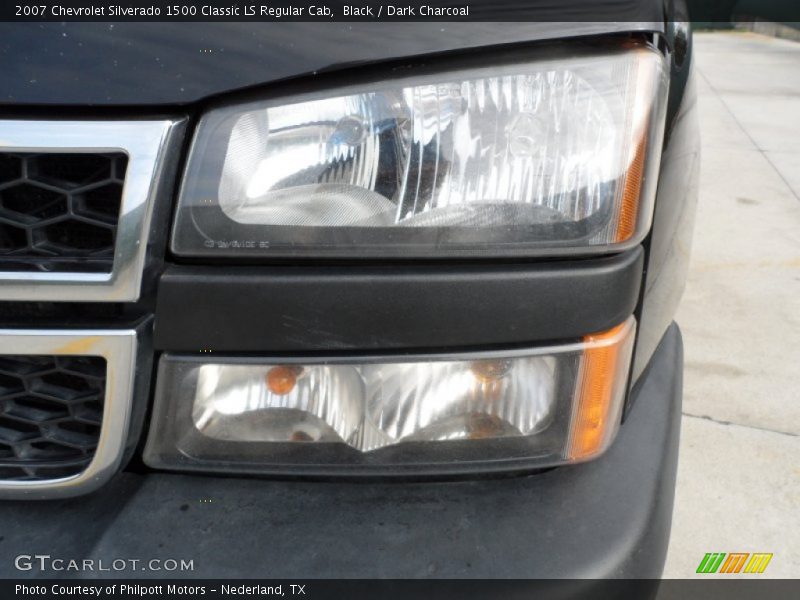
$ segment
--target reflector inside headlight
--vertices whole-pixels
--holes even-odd
[[[201,120],[190,156],[173,237],[173,251],[185,255],[227,254],[232,255],[420,255],[531,254],[596,251],[637,243],[649,225],[653,193],[652,168],[660,155],[666,76],[663,56],[647,46],[601,50],[561,58],[535,55],[530,62],[446,73],[212,110]]]
[[[477,463],[488,467],[518,464],[543,466],[595,457],[607,447],[617,429],[629,365],[634,325],[632,319],[615,329],[571,345],[481,356],[460,356],[453,359],[322,363],[244,359],[206,362],[207,357],[163,356],[159,374],[156,410],[146,452],[147,463],[159,467],[258,471],[336,471],[383,470],[397,467],[424,470],[458,470]]]

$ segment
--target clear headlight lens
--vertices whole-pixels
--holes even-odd
[[[626,384],[635,323],[631,319],[618,327],[571,345],[453,359],[324,363],[283,362],[241,358],[207,363],[208,357],[164,356],[161,361],[153,426],[145,453],[146,462],[156,467],[263,472],[348,471],[391,471],[393,467],[423,471],[450,471],[473,467],[543,466],[592,458],[607,448],[617,430]]]
[[[353,256],[374,255],[419,256],[495,254],[537,254],[600,251],[637,243],[649,227],[654,189],[652,168],[659,160],[667,79],[663,56],[648,46],[635,46],[481,69],[468,70],[212,110],[201,120],[189,159],[173,237],[173,251],[183,255],[279,256],[300,254]]]

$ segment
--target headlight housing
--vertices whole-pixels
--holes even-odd
[[[573,344],[514,351],[444,357],[415,357],[321,360],[163,355],[160,363],[152,427],[145,451],[145,462],[156,468],[234,472],[306,474],[439,474],[543,467],[595,458],[609,446],[619,426],[636,324],[632,317],[618,327]]]
[[[201,119],[189,157],[173,234],[173,252],[183,256],[280,257],[300,255],[350,257],[380,256],[413,257],[575,254],[618,250],[638,243],[649,228],[654,191],[653,170],[660,157],[667,79],[664,56],[645,44],[569,53],[535,52],[523,62],[440,73],[213,109]]]

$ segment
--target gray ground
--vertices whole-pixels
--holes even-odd
[[[772,552],[775,556],[762,577],[800,577],[800,267],[800,43],[745,33],[702,33],[696,35],[696,61],[703,146],[700,196],[688,284],[677,318],[684,334],[686,364],[681,449],[672,536],[664,577],[692,577],[705,552]]]

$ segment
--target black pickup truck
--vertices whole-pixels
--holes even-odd
[[[0,25],[0,497],[1,573],[4,577],[657,578],[662,572],[670,530],[679,434],[683,344],[673,317],[684,285],[697,191],[699,146],[689,29],[676,2],[648,0],[654,21],[393,23],[338,22],[210,23],[7,23]]]

